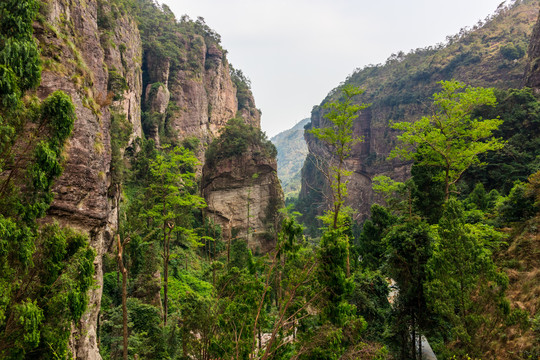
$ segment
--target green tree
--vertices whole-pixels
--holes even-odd
[[[463,355],[467,354],[480,356],[487,350],[493,335],[500,328],[509,312],[509,304],[504,295],[508,282],[507,275],[498,272],[492,258],[492,252],[488,247],[494,247],[500,240],[502,235],[489,226],[480,223],[470,224],[466,222],[462,204],[456,200],[452,199],[445,204],[443,215],[438,225],[434,225],[432,233],[434,237],[433,255],[428,264],[428,280],[425,285],[428,301],[432,309],[451,325],[449,333],[444,334],[453,347]]]
[[[358,242],[358,250],[362,259],[361,262],[362,267],[372,270],[376,270],[380,268],[384,262],[385,246],[383,242],[384,237],[389,228],[397,222],[397,217],[393,216],[387,209],[380,205],[374,204],[371,208],[371,218],[364,222],[362,232],[359,237]]]
[[[352,173],[345,168],[345,161],[350,155],[353,145],[363,140],[353,135],[353,122],[358,116],[359,111],[368,107],[368,104],[353,104],[353,98],[363,93],[361,89],[347,84],[342,89],[341,97],[338,101],[326,103],[323,108],[330,110],[324,117],[330,121],[329,126],[309,130],[314,136],[328,145],[332,150],[337,163],[330,167],[331,184],[333,199],[332,208],[322,218],[323,222],[328,224],[328,233],[323,235],[321,250],[338,249],[343,244],[345,245],[346,267],[346,276],[350,276],[350,247],[347,233],[348,227],[348,219],[352,211],[349,207],[343,208],[347,193],[347,182],[346,177]],[[322,259],[333,259],[335,254],[324,254]],[[330,241],[336,241],[336,244],[331,244]]]
[[[194,208],[202,208],[206,206],[203,198],[193,194],[193,189],[196,184],[193,169],[198,164],[198,160],[191,151],[181,147],[177,147],[169,151],[158,153],[154,160],[150,162],[149,166],[152,179],[148,189],[148,197],[150,208],[145,212],[145,216],[151,219],[155,225],[161,227],[161,239],[163,246],[164,302],[164,324],[167,325],[168,301],[168,268],[171,255],[171,240],[173,232],[182,234],[191,243],[198,245],[197,235],[190,226],[183,226],[181,215],[183,211],[190,211]]]
[[[429,328],[425,325],[429,322],[429,312],[427,307],[424,284],[427,279],[427,264],[431,257],[432,247],[432,238],[428,224],[417,218],[412,218],[391,228],[383,240],[387,245],[385,269],[386,274],[395,281],[399,290],[392,313],[392,322],[389,327],[389,336],[399,350],[401,359],[421,359],[421,334]]]
[[[352,173],[345,168],[345,161],[350,155],[353,145],[364,140],[359,137],[355,137],[353,133],[353,122],[358,116],[358,112],[368,107],[370,104],[353,104],[353,98],[363,93],[362,89],[349,85],[342,86],[342,94],[338,101],[326,103],[323,108],[330,110],[324,117],[331,122],[328,126],[309,130],[314,136],[328,145],[331,149],[336,159],[337,164],[330,167],[331,185],[333,192],[332,217],[331,228],[338,229],[338,221],[341,209],[347,196],[347,184],[346,177]]]
[[[467,87],[463,83],[455,81],[441,81],[442,91],[434,95],[435,110],[433,116],[425,117],[412,123],[406,122],[393,123],[392,128],[404,131],[398,138],[398,144],[391,153],[390,158],[398,157],[405,160],[412,160],[417,159],[417,164],[438,167],[442,170],[437,177],[444,182],[445,199],[448,201],[452,186],[460,180],[464,172],[471,166],[480,163],[478,156],[488,151],[502,148],[505,144],[500,140],[492,137],[493,132],[501,125],[502,120],[473,118],[472,114],[475,108],[483,105],[492,106],[497,102],[492,89]]]
[[[526,181],[528,176],[540,169],[540,103],[532,89],[525,88],[523,89],[496,90],[497,106],[484,106],[475,110],[475,117],[481,116],[485,118],[492,118],[498,116],[505,122],[494,133],[494,137],[500,137],[507,142],[502,149],[485,153],[480,156],[480,161],[487,164],[481,167],[473,165],[466,173],[463,179],[470,189],[480,181],[488,191],[495,188],[506,196],[516,180]]]

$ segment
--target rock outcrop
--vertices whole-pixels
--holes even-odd
[[[538,19],[531,35],[527,54],[528,58],[527,66],[524,79],[524,85],[533,89],[537,92],[540,91],[540,14]]]
[[[59,88],[71,96],[75,105],[77,118],[66,152],[65,170],[54,186],[55,197],[48,213],[49,220],[53,218],[62,224],[75,228],[89,235],[91,246],[96,250],[95,269],[96,285],[89,295],[89,307],[80,324],[75,324],[71,344],[73,355],[79,359],[100,359],[97,338],[97,320],[100,308],[103,281],[102,258],[111,246],[111,242],[117,227],[118,195],[112,182],[111,165],[111,113],[119,113],[130,122],[132,130],[131,140],[142,136],[140,101],[142,90],[141,63],[142,45],[136,23],[128,16],[119,16],[115,32],[105,39],[98,26],[98,12],[111,9],[99,9],[97,1],[76,1],[52,0],[44,10],[44,20],[35,23],[35,35],[40,45],[45,62],[41,84],[36,93],[42,99]],[[114,95],[110,88],[113,75],[125,82],[125,86]]]
[[[222,159],[213,164],[206,164],[203,170],[202,190],[208,206],[206,212],[207,216],[222,227],[224,240],[228,240],[233,237],[246,239],[250,248],[256,252],[267,252],[275,247],[275,234],[278,224],[277,212],[283,205],[283,193],[277,175],[277,163],[276,159],[265,155],[264,150],[257,146],[251,146],[241,156]]]
[[[190,36],[178,34],[180,40],[187,52],[191,53],[189,67],[171,70],[169,61],[157,57],[151,53],[146,53],[144,66],[148,74],[148,81],[145,92],[144,107],[150,114],[158,117],[158,121],[153,120],[149,126],[149,136],[159,144],[159,123],[178,140],[193,138],[199,139],[203,145],[199,148],[199,159],[204,160],[204,147],[219,135],[219,131],[231,119],[239,115],[248,123],[256,127],[260,127],[260,112],[254,107],[244,109],[239,103],[237,96],[237,88],[231,77],[229,64],[223,52],[215,43],[206,43],[203,37],[198,35]],[[181,61],[188,62],[187,58]],[[253,100],[249,103],[254,104]]]

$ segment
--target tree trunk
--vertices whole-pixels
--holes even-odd
[[[128,331],[127,298],[127,271],[122,271],[122,302],[123,324],[123,360],[128,360]]]
[[[174,225],[168,223],[167,225],[169,229],[168,233],[165,238],[164,247],[164,254],[163,258],[164,262],[164,326],[168,325],[167,324],[168,308],[168,264],[170,256],[170,243],[171,233]]]
[[[118,233],[117,237],[118,253],[117,257],[119,270],[122,274],[122,302],[123,324],[123,360],[128,360],[128,331],[127,296],[127,270],[123,263],[123,250],[125,245],[129,242],[129,238],[125,239],[123,244],[120,240],[120,236]]]
[[[350,248],[348,236],[346,238],[347,242],[347,246],[346,251],[347,249],[346,267],[346,273],[347,277],[350,277]]]

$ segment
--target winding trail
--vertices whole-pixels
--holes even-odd
[[[422,360],[437,360],[436,356],[428,342],[426,338],[422,334]]]
[[[437,360],[436,356],[431,347],[428,341],[423,334],[421,338],[422,342],[422,360]],[[395,282],[393,279],[389,279],[389,283],[390,291],[388,296],[388,300],[392,306],[394,302],[398,295],[399,291]]]

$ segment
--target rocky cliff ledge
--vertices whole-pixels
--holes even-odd
[[[533,89],[538,92],[540,88],[540,14],[538,19],[539,19],[533,29],[531,36],[527,55],[528,59],[524,80],[524,85]]]

